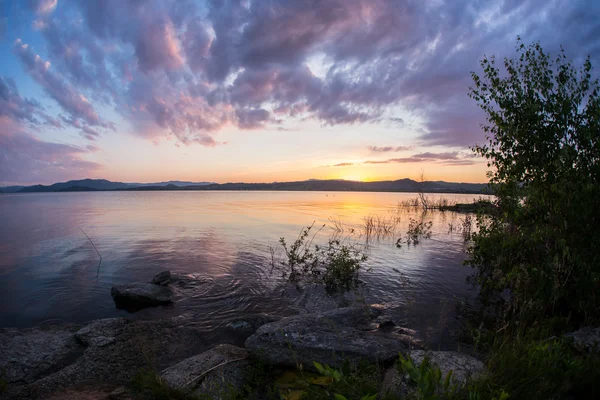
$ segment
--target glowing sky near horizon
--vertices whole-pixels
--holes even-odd
[[[526,42],[540,41],[545,50],[555,53],[561,44],[577,64],[589,54],[597,66],[600,59],[600,2],[588,0],[463,1],[361,0],[0,0],[0,185],[47,183],[89,177],[128,182],[179,180],[227,182],[285,181],[321,178],[376,180],[425,177],[431,180],[484,182],[487,165],[473,156],[468,147],[485,140],[479,124],[485,121],[468,94],[471,71],[479,71],[478,62],[484,55],[513,56],[517,34]]]

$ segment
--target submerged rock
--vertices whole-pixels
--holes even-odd
[[[377,330],[365,330],[360,328],[368,326],[371,320],[377,316],[378,311],[368,307],[347,307],[323,313],[292,316],[261,326],[246,342],[246,348],[254,355],[269,364],[295,367],[301,363],[305,369],[314,369],[313,361],[332,366],[340,366],[344,360],[356,362],[363,360],[386,363],[397,358],[399,352],[406,352],[411,345],[410,338]]]
[[[226,328],[239,334],[248,336],[252,334],[259,328],[263,325],[279,320],[279,318],[264,313],[251,315],[240,319],[233,320],[226,325]]]
[[[118,308],[124,308],[132,312],[145,307],[169,304],[172,302],[173,293],[169,288],[151,283],[139,282],[129,284],[112,286],[111,294]]]
[[[249,356],[246,350],[232,345],[222,344],[198,355],[186,359],[175,365],[164,370],[161,374],[163,381],[172,388],[205,396],[212,399],[228,398],[229,394],[241,391],[247,381],[249,362],[245,359]]]
[[[328,294],[323,285],[315,284],[307,284],[299,288],[299,295],[293,302],[293,306],[301,313],[308,313],[325,312],[340,308],[355,306],[361,303],[360,295],[354,292],[349,292],[332,294]]]

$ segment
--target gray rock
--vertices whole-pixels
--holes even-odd
[[[163,271],[154,276],[151,282],[151,283],[163,286],[167,286],[170,282],[171,276],[171,272],[167,270],[168,271]]]
[[[124,308],[133,311],[144,307],[168,304],[172,302],[173,293],[169,288],[151,283],[139,282],[123,285],[116,285],[112,287],[111,294],[118,308]]]
[[[416,366],[420,366],[426,354],[432,363],[440,367],[442,383],[451,369],[452,371],[451,380],[454,384],[463,385],[469,377],[476,378],[485,372],[485,366],[481,361],[471,356],[461,353],[449,351],[433,351],[413,350],[409,355]],[[379,396],[383,398],[388,395],[392,395],[399,398],[412,398],[416,396],[410,396],[416,390],[408,375],[402,374],[398,369],[396,364],[385,372]]]
[[[600,351],[600,327],[592,328],[594,327],[586,327],[574,332],[570,333],[565,336],[573,338],[573,342],[576,347],[581,350],[587,352]]]
[[[75,338],[83,344],[87,346],[105,346],[115,342],[115,337],[119,335],[127,321],[125,318],[109,318],[94,321],[81,329],[75,333]]]
[[[324,312],[332,310],[361,304],[362,300],[359,294],[352,292],[348,292],[341,294],[328,295],[323,285],[315,284],[309,284],[301,287],[299,296],[294,300],[293,305],[300,313],[309,313]]]
[[[27,330],[18,329],[8,330],[0,330],[0,365],[8,365],[6,372],[8,376],[21,375],[12,378],[7,391],[0,397],[8,399],[50,399],[53,394],[63,392],[86,382],[109,382],[116,386],[128,384],[139,369],[151,365],[161,369],[206,349],[203,341],[204,333],[195,327],[183,326],[173,319],[145,321],[132,321],[122,318],[114,318],[95,321],[80,329],[56,327],[40,336],[38,328]],[[22,338],[28,336],[27,342]],[[22,376],[30,377],[25,380]]]
[[[84,348],[74,339],[74,327],[47,327],[49,328],[13,329],[0,329],[0,369],[3,373],[3,378],[8,385],[17,384],[27,384],[57,371],[75,360],[83,354]]]
[[[262,313],[260,314],[250,315],[241,319],[234,320],[228,323],[226,327],[230,330],[242,335],[250,335],[256,331],[261,326],[278,320],[279,318],[266,314]]]
[[[383,379],[381,386],[379,396],[381,398],[392,395],[392,398],[397,397],[403,399],[408,398],[408,387],[405,376],[401,374],[396,365],[394,365],[385,371]]]
[[[259,328],[256,333],[249,337],[246,342],[246,348],[255,356],[270,364],[294,367],[301,363],[305,369],[314,369],[313,361],[339,367],[344,360],[354,361],[365,360],[376,362],[387,362],[395,359],[399,352],[407,352],[410,343],[399,335],[390,334],[376,330],[361,330],[362,326],[368,325],[378,312],[369,307],[347,307],[323,313],[301,315],[284,318],[280,321],[267,324]]]
[[[226,398],[231,391],[241,391],[246,381],[249,363],[246,359],[248,355],[247,351],[232,345],[222,344],[198,355],[188,358],[173,366],[168,368],[161,373],[163,380],[172,388],[203,395],[213,399]]]
[[[468,378],[475,378],[481,375],[485,370],[485,365],[479,360],[466,354],[450,351],[434,351],[414,350],[409,354],[415,365],[420,365],[425,357],[428,356],[431,362],[439,367],[442,375],[443,380],[451,369],[452,371],[452,382],[459,384],[464,384]]]

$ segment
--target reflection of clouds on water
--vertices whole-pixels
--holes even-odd
[[[105,192],[53,194],[7,195],[0,197],[0,219],[8,221],[0,232],[3,239],[0,245],[0,317],[3,326],[29,326],[51,318],[65,321],[80,322],[103,317],[126,316],[133,318],[153,318],[186,314],[194,316],[190,321],[216,339],[228,321],[252,313],[265,312],[286,316],[299,294],[289,290],[276,273],[271,275],[269,245],[276,246],[281,236],[293,241],[302,229],[314,221],[316,227],[327,224],[314,243],[324,243],[336,233],[331,221],[333,216],[349,231],[356,230],[349,240],[363,241],[360,231],[366,216],[399,217],[393,234],[369,242],[369,259],[365,265],[373,269],[361,277],[366,283],[364,295],[368,302],[384,303],[395,312],[400,322],[432,336],[446,335],[442,329],[431,329],[441,320],[452,326],[453,304],[474,293],[464,281],[470,270],[462,265],[465,244],[460,234],[448,232],[448,223],[458,224],[463,216],[455,213],[430,212],[423,216],[414,210],[398,210],[398,201],[415,195],[398,193],[336,193],[336,197],[317,192]],[[110,286],[135,281],[150,281],[154,275],[164,270],[189,277],[188,285],[176,286],[176,302],[172,307],[150,308],[131,315],[116,309],[110,295]],[[395,235],[405,234],[411,218],[433,221],[433,236],[416,247],[395,248]],[[78,229],[79,224],[90,237],[102,255],[102,263],[97,271],[99,258],[90,242]],[[465,195],[457,195],[463,202]]]

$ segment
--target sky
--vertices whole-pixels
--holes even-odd
[[[518,34],[527,44],[538,40],[546,51],[557,52],[563,44],[568,56],[580,64],[588,54],[598,66],[600,62],[600,2],[596,0],[433,0],[0,0],[0,185],[50,183],[72,179],[99,178],[125,182],[152,182],[172,180],[227,182],[266,182],[317,179],[387,180],[405,178],[485,183],[487,167],[469,148],[486,140],[480,126],[486,120],[468,94],[472,72],[481,73],[479,62],[483,56],[514,57]]]

